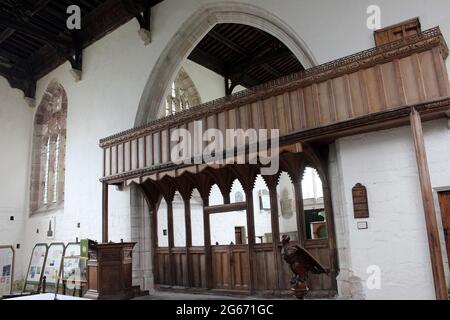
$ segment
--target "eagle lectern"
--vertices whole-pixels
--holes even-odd
[[[286,235],[282,235],[282,248],[281,253],[284,260],[289,264],[293,274],[293,276],[290,282],[293,286],[291,289],[294,295],[298,299],[303,299],[309,291],[307,284],[308,276],[309,273],[318,274],[328,274],[329,272],[304,248],[298,245],[290,245],[290,237]]]
[[[88,285],[88,290],[84,296],[86,298],[100,300],[118,300],[129,299],[133,297],[132,284],[132,250],[136,243],[114,243],[110,242],[101,244],[93,243],[89,245],[89,257],[87,265]]]

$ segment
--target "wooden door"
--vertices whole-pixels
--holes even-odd
[[[249,289],[250,276],[249,263],[248,245],[233,245],[229,246],[230,256],[231,272],[232,290],[241,291],[248,291]]]
[[[439,202],[441,211],[441,215],[443,224],[444,232],[448,257],[450,257],[450,234],[449,236],[450,228],[450,191],[446,191],[448,192],[443,192],[439,193]]]
[[[250,277],[248,247],[247,245],[231,245],[227,246],[212,246],[212,253],[213,287],[215,289],[231,291],[248,291],[249,287]]]

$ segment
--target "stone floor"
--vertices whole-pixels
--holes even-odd
[[[147,296],[143,296],[132,299],[135,300],[258,300],[262,299],[269,300],[278,300],[295,299],[287,297],[282,299],[274,297],[272,298],[258,296],[238,295],[209,294],[201,293],[183,293],[163,291],[156,291]]]

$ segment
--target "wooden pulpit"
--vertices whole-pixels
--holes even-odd
[[[89,257],[87,265],[88,285],[88,289],[84,297],[86,298],[100,300],[116,300],[129,299],[133,297],[132,284],[132,250],[136,243],[107,243],[97,244],[95,243],[89,246]]]

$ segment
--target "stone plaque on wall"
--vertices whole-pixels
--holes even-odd
[[[354,211],[354,218],[357,219],[369,218],[369,211],[368,204],[367,191],[366,187],[359,183],[353,187],[352,192],[353,203]]]

